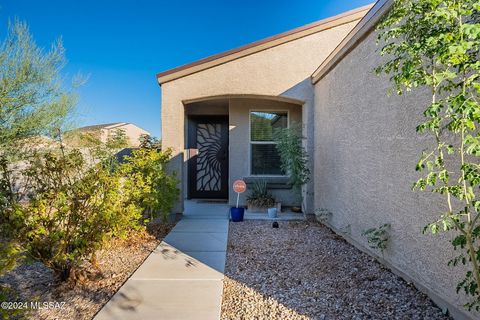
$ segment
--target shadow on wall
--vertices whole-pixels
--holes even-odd
[[[304,196],[304,205],[308,214],[313,214],[315,209],[314,206],[314,145],[314,131],[315,127],[314,116],[315,111],[314,100],[314,88],[310,76],[280,94],[282,96],[303,100],[304,104],[302,107],[302,123],[304,127],[304,135],[306,138],[304,146],[308,153],[309,159],[309,167],[311,174],[311,178],[306,187],[302,188]]]

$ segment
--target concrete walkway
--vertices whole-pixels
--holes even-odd
[[[228,231],[228,206],[224,204],[200,203],[187,201],[184,215],[182,219],[167,236],[157,248],[145,261],[95,317],[96,320],[131,319],[147,320],[152,319],[200,319],[212,320],[220,318]]]

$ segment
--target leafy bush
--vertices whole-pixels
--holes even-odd
[[[49,51],[45,51],[36,44],[25,23],[16,20],[9,25],[7,34],[0,44],[0,81],[2,89],[0,93],[0,146],[0,275],[13,268],[21,250],[13,236],[17,235],[14,217],[19,204],[19,200],[16,188],[17,177],[13,170],[13,164],[24,159],[29,150],[37,147],[33,137],[50,136],[55,129],[65,125],[69,116],[73,111],[76,101],[74,86],[70,87],[64,81],[64,77],[60,73],[65,64],[65,51],[60,41],[56,41]]]
[[[59,278],[67,279],[72,269],[78,266],[82,260],[92,257],[107,239],[113,236],[124,237],[132,230],[142,228],[142,213],[169,212],[179,192],[176,179],[165,172],[164,168],[170,156],[170,152],[162,153],[154,149],[159,145],[159,141],[151,140],[145,142],[152,150],[143,149],[134,152],[129,167],[120,167],[114,156],[118,149],[125,147],[125,132],[117,132],[104,144],[96,136],[86,136],[88,152],[83,153],[78,150],[65,150],[60,131],[65,129],[76,104],[75,86],[66,85],[60,72],[65,63],[64,50],[60,42],[56,42],[48,53],[37,46],[24,23],[16,22],[10,26],[6,39],[0,45],[0,80],[2,87],[0,94],[0,196],[0,275],[14,267],[17,258],[23,255],[43,263],[54,270]],[[35,140],[42,140],[51,151],[41,152]],[[49,138],[58,138],[55,143]]]
[[[7,271],[13,270],[20,258],[22,251],[20,246],[16,242],[9,240],[0,238],[0,277],[4,275]]]
[[[161,140],[158,139],[158,138],[150,136],[151,135],[141,135],[140,139],[139,140],[140,144],[139,147],[145,149],[152,149],[161,150]]]
[[[2,235],[8,236],[8,240],[0,250],[12,257],[22,249],[28,258],[39,261],[53,270],[60,279],[65,280],[82,261],[89,258],[95,264],[95,253],[110,237],[125,237],[131,231],[143,228],[143,214],[148,214],[152,218],[159,214],[163,215],[165,219],[179,195],[175,176],[167,174],[165,168],[171,156],[171,150],[163,152],[157,149],[149,149],[143,148],[133,151],[132,155],[125,158],[126,162],[119,164],[113,152],[123,145],[123,135],[115,134],[104,144],[100,144],[94,137],[89,140],[88,153],[82,152],[78,149],[66,150],[60,140],[59,149],[36,153],[24,166],[22,172],[24,188],[20,189],[12,188],[14,178],[6,165],[0,166],[0,198]],[[0,258],[0,273],[13,267],[15,260]]]
[[[275,199],[273,197],[268,191],[267,183],[265,180],[261,180],[255,182],[249,195],[247,198],[247,203],[252,206],[255,206],[261,208],[266,208],[273,207],[275,203]]]
[[[0,276],[13,269],[16,265],[18,260],[21,256],[21,248],[15,240],[16,228],[19,224],[18,220],[13,213],[16,211],[19,205],[18,202],[17,195],[14,191],[12,171],[8,167],[8,162],[4,159],[0,159]]]
[[[170,157],[170,151],[163,153],[158,150],[160,142],[154,139],[145,140],[143,149],[135,151],[127,164],[119,166],[115,155],[118,150],[126,146],[125,132],[117,130],[105,144],[95,135],[82,135],[77,142],[74,132],[65,139],[84,144],[88,150],[65,150],[60,132],[64,129],[75,107],[76,99],[73,89],[64,83],[60,72],[65,63],[64,50],[60,42],[54,44],[51,51],[45,52],[35,44],[25,24],[16,21],[10,28],[6,38],[0,45],[0,77],[2,85],[0,96],[0,198],[0,275],[14,267],[17,258],[23,254],[27,257],[41,262],[53,269],[59,278],[68,279],[70,272],[89,256],[94,260],[94,254],[109,237],[124,237],[132,230],[142,228],[142,215],[145,211],[152,216],[158,212],[166,215],[179,195],[176,178],[166,173],[165,166]],[[49,151],[43,151],[36,144],[37,139],[46,142]],[[49,138],[57,138],[55,142]]]
[[[140,148],[133,151],[131,156],[126,156],[120,168],[123,175],[127,177],[125,183],[125,188],[132,194],[132,198],[135,204],[143,209],[145,214],[151,219],[161,215],[165,222],[170,212],[179,196],[179,190],[177,187],[178,181],[175,174],[171,175],[167,173],[166,166],[171,157],[172,150],[168,149],[163,152],[157,149]]]
[[[310,170],[308,166],[308,155],[302,144],[303,137],[301,124],[296,123],[292,123],[289,128],[277,129],[274,132],[274,138],[277,143],[276,147],[279,153],[281,160],[281,166],[283,171],[288,173],[292,185],[297,195],[299,202],[303,202],[301,187],[310,180]]]
[[[70,131],[59,137],[62,143],[64,142],[70,147],[89,151],[87,153],[90,163],[96,163],[101,162],[111,167],[117,164],[115,154],[120,150],[128,147],[128,139],[124,130],[120,129],[116,129],[111,132],[106,141],[102,141],[101,136],[101,131],[97,130],[84,132],[77,130]]]
[[[64,280],[68,278],[72,269],[78,266],[82,260],[93,255],[107,238],[113,236],[125,236],[129,230],[140,228],[138,222],[141,216],[141,211],[134,203],[129,203],[130,195],[124,192],[122,185],[122,177],[102,164],[87,168],[84,157],[78,150],[66,151],[62,149],[60,153],[48,152],[34,158],[24,173],[29,180],[31,197],[28,203],[17,208],[14,219],[21,222],[17,230],[19,239],[26,251],[28,257],[42,262],[48,267],[53,269],[59,278]]]
[[[390,228],[390,224],[385,224],[377,228],[372,228],[365,230],[362,234],[362,235],[367,237],[367,241],[372,249],[377,249],[381,251],[382,255],[383,255],[384,250],[386,250],[389,239],[389,235],[388,231]]]

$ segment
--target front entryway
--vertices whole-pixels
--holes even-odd
[[[191,152],[188,162],[188,182],[189,198],[215,198],[224,199],[228,198],[228,116],[189,116],[188,141],[188,147]]]

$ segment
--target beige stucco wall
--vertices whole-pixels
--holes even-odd
[[[252,94],[278,96],[283,95],[306,101],[311,95],[311,91],[305,90],[305,86],[301,85],[354,26],[358,22],[352,22],[265,50],[233,61],[162,84],[162,144],[166,147],[173,147],[175,157],[184,153],[184,134],[185,118],[183,101],[203,97],[233,94]],[[183,176],[181,164],[171,166]],[[312,138],[313,126],[306,129]],[[174,210],[183,211],[182,202]],[[307,103],[304,108],[311,108],[313,104]],[[313,211],[312,204],[306,209]],[[298,85],[301,89],[295,89]]]
[[[417,136],[415,128],[422,120],[422,113],[429,97],[420,91],[402,96],[385,94],[390,85],[387,77],[377,77],[372,70],[381,62],[375,44],[376,35],[372,33],[342,60],[338,63],[334,69],[315,85],[315,206],[331,211],[330,225],[361,248],[375,254],[368,246],[366,239],[361,234],[365,229],[391,223],[389,248],[385,253],[385,262],[406,278],[412,279],[438,302],[448,302],[455,306],[452,310],[459,319],[466,314],[462,305],[466,302],[464,297],[456,294],[455,287],[464,274],[461,268],[453,269],[447,266],[447,261],[455,255],[448,241],[452,234],[439,236],[423,235],[422,230],[427,223],[434,221],[443,208],[434,204],[436,197],[431,194],[411,191],[412,183],[419,177],[414,167],[422,151],[433,139]]]
[[[229,185],[232,185],[235,180],[244,178],[250,176],[250,159],[249,115],[250,111],[269,110],[288,111],[289,123],[302,121],[302,113],[301,106],[283,102],[273,101],[258,99],[231,99],[229,106],[229,175]],[[272,189],[271,192],[275,199],[285,205],[291,206],[298,205],[290,189]],[[232,206],[236,203],[236,195],[230,187],[229,189],[229,201]],[[246,205],[246,198],[248,191],[240,196],[240,205]]]
[[[129,145],[135,147],[135,146],[139,146],[140,142],[139,138],[143,135],[149,135],[151,134],[147,131],[133,124],[128,123],[128,124],[123,125],[115,127],[111,129],[102,129],[102,131],[101,140],[105,142],[107,141],[109,136],[113,134],[117,130],[121,130],[125,132],[126,137],[128,140]]]
[[[127,137],[128,137],[129,141],[132,146],[137,146],[140,144],[140,140],[139,140],[142,135],[149,135],[151,134],[147,131],[132,124],[127,124],[121,127],[121,129],[125,131]]]

